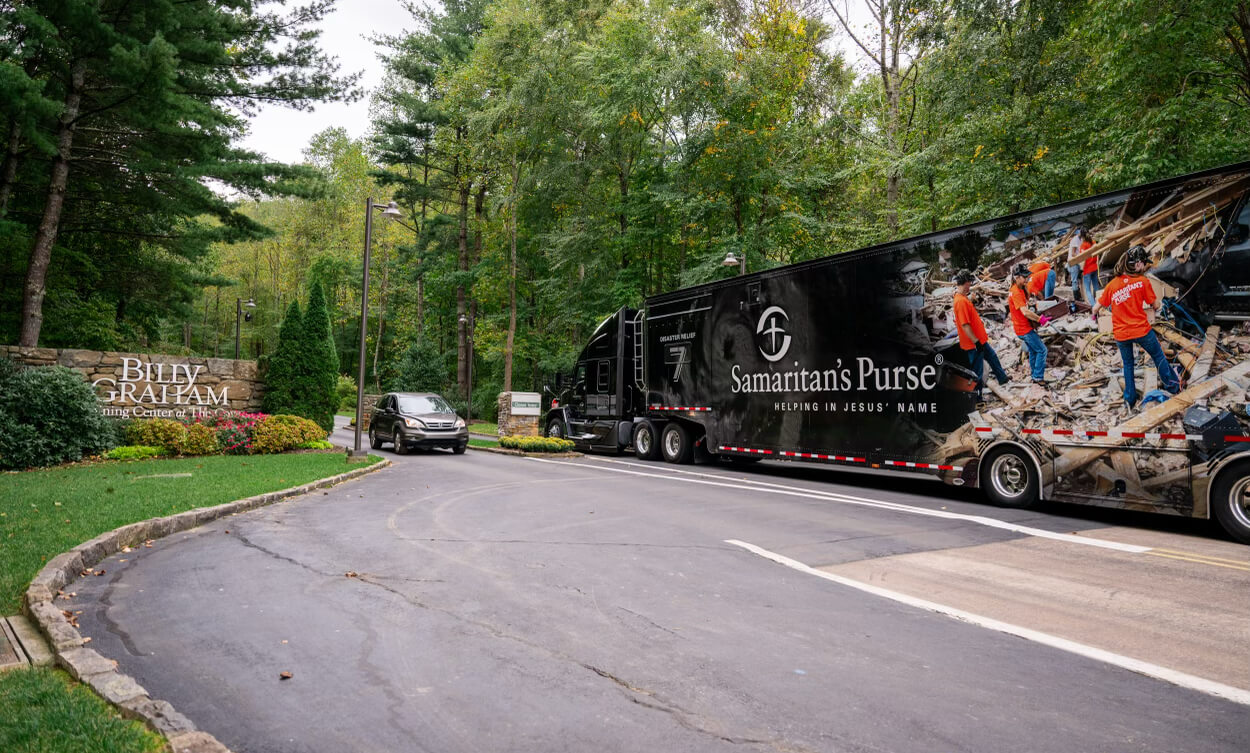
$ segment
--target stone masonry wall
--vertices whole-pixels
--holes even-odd
[[[128,353],[73,349],[27,348],[16,346],[0,346],[0,355],[19,363],[35,366],[60,365],[80,371],[91,384],[101,380],[96,391],[111,408],[172,409],[224,409],[244,411],[259,411],[264,390],[256,361],[155,354]],[[139,372],[143,378],[127,380],[135,387],[126,389],[126,395],[117,395],[123,377],[133,377]],[[142,399],[151,386],[151,399]],[[225,400],[219,399],[224,390]]]
[[[498,411],[497,423],[499,436],[539,436],[539,416],[526,415],[514,416],[511,413],[512,402],[510,393],[499,393],[497,401]]]

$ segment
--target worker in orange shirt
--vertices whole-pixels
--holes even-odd
[[[996,353],[988,341],[988,336],[982,319],[968,296],[975,276],[967,269],[961,269],[952,277],[956,287],[953,303],[953,312],[958,334],[960,348],[968,355],[972,369],[977,379],[976,391],[979,399],[984,382],[984,365],[988,362],[993,374],[1000,384],[1005,384],[1010,381],[1000,362]]]
[[[1098,286],[1099,254],[1093,254],[1085,259],[1081,268],[1082,288],[1087,303],[1092,306],[1096,303]],[[1083,253],[1093,246],[1095,242],[1089,233],[1082,231],[1082,241],[1079,252]]]
[[[1022,342],[1027,352],[1033,381],[1038,384],[1045,384],[1045,370],[1047,354],[1047,348],[1036,331],[1037,327],[1045,325],[1050,321],[1049,317],[1039,315],[1030,305],[1029,283],[1032,274],[1029,268],[1023,264],[1017,264],[1012,271],[1013,284],[1009,293],[1008,306],[1014,332]]]
[[[1049,263],[1043,260],[1036,262],[1028,267],[1030,275],[1027,288],[1030,295],[1044,299],[1049,299],[1053,294],[1056,283],[1056,271],[1052,269]]]
[[[1126,255],[1126,272],[1113,279],[1103,288],[1093,309],[1094,319],[1102,308],[1110,308],[1112,316],[1112,330],[1122,359],[1124,383],[1124,400],[1130,409],[1136,406],[1138,397],[1135,385],[1133,344],[1137,344],[1151,357],[1157,369],[1163,388],[1174,395],[1180,388],[1178,377],[1166,358],[1145,312],[1146,308],[1156,309],[1156,298],[1151,282],[1143,276],[1151,260],[1144,246],[1136,245],[1129,249]]]

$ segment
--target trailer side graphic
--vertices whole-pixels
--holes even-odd
[[[667,293],[647,300],[641,310],[622,309],[603,321],[579,357],[573,376],[545,420],[549,432],[565,433],[583,449],[618,452],[631,446],[639,458],[689,462],[697,453],[749,460],[782,459],[935,474],[950,483],[980,486],[998,503],[1023,506],[1041,498],[1217,518],[1236,537],[1250,544],[1250,422],[1246,408],[1250,368],[1250,162],[888,244]],[[982,339],[1000,357],[1010,383],[999,385]],[[954,280],[959,269],[972,270],[975,280],[961,302]],[[962,338],[956,321],[967,323],[970,309],[975,319]]]

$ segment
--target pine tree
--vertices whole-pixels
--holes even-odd
[[[322,286],[314,282],[311,289],[301,335],[299,392],[295,396],[298,409],[297,414],[315,421],[329,433],[333,428],[333,421],[337,406],[338,357],[334,344],[329,316]]]
[[[263,410],[268,413],[291,413],[295,408],[295,398],[297,391],[296,377],[302,356],[301,350],[303,342],[303,319],[298,301],[292,301],[281,324],[277,349],[270,359],[266,380],[266,391],[263,401]]]

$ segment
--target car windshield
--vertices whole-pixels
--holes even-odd
[[[398,408],[399,412],[407,414],[455,413],[453,407],[445,400],[438,396],[421,397],[417,396],[398,396]]]

